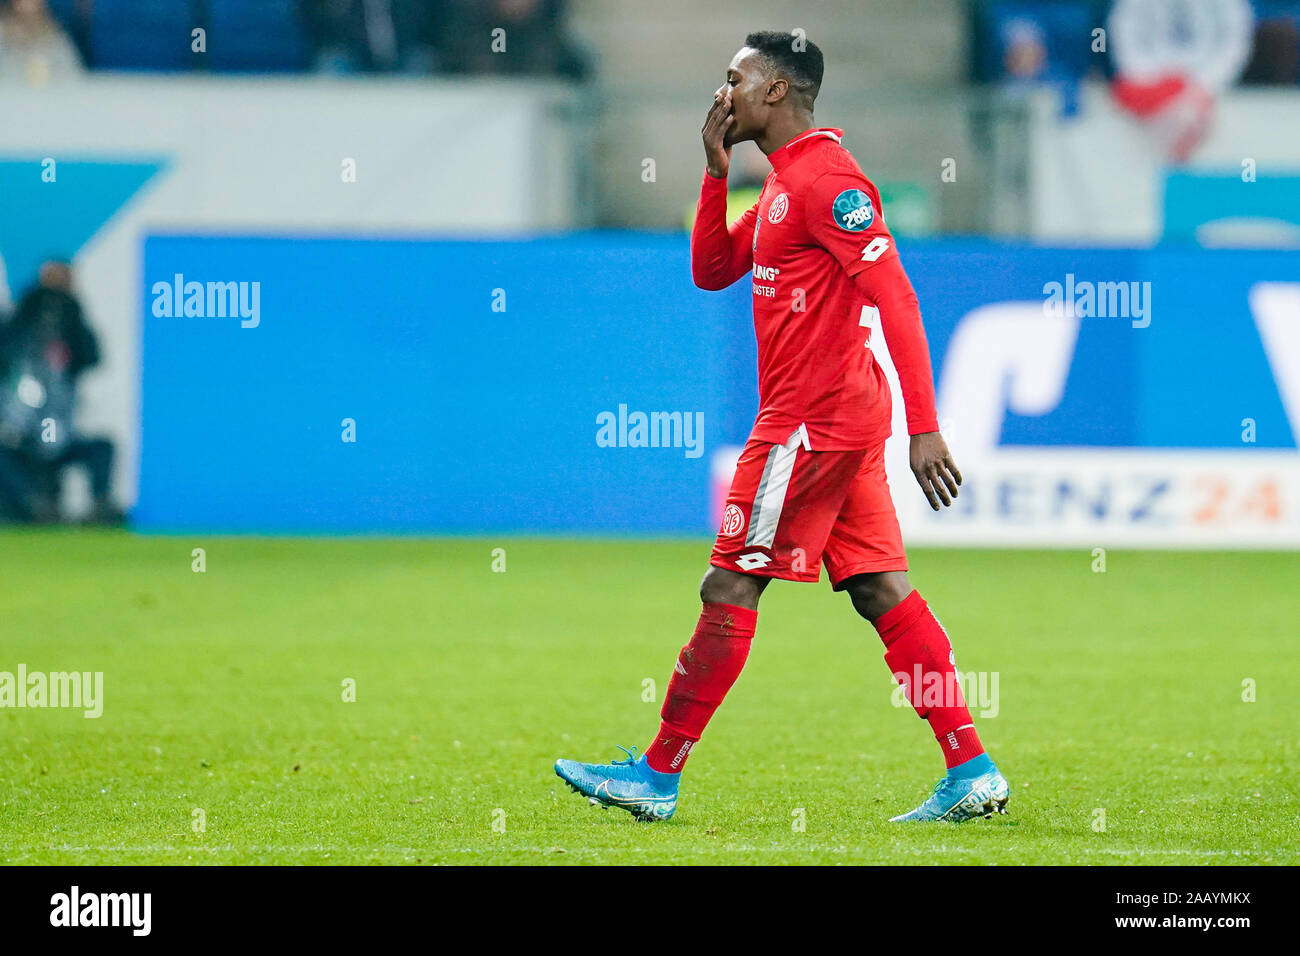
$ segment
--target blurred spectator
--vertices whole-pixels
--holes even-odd
[[[445,70],[456,73],[553,75],[576,80],[584,79],[589,71],[587,60],[567,36],[565,29],[563,0],[447,0],[447,29],[444,35]],[[494,51],[494,32],[503,29],[504,52]]]
[[[19,520],[58,521],[62,471],[70,465],[81,464],[89,471],[93,500],[90,522],[118,523],[122,516],[108,498],[114,450],[108,439],[79,437],[74,427],[76,382],[80,375],[100,360],[98,345],[73,291],[71,267],[65,262],[49,261],[42,265],[38,282],[21,300],[12,319],[0,327],[0,498],[0,509]]]
[[[37,87],[78,77],[83,71],[82,62],[74,45],[50,13],[45,0],[0,0],[0,82],[18,82]]]
[[[1048,64],[1046,37],[1041,26],[1033,20],[1022,18],[1006,20],[1001,26],[1003,47],[1003,66],[1006,78],[1013,81],[1034,81],[1044,78]]]
[[[1060,94],[1063,114],[1072,115],[1078,108],[1079,84],[1088,74],[1101,71],[1105,57],[1092,54],[1090,26],[1095,12],[1090,0],[1077,0],[1047,5],[1019,0],[1002,0],[976,6],[973,10],[972,59],[973,78],[980,82],[996,83],[1006,93],[1021,96],[1043,87],[1054,87]]]
[[[971,57],[972,77],[975,81],[1025,87],[1040,84],[1071,84],[1104,67],[1104,57],[1093,54],[1091,30],[1102,14],[1094,0],[1063,0],[1059,3],[1046,4],[1024,0],[996,0],[992,2],[974,4],[971,9]]]
[[[318,70],[335,73],[370,72],[395,72],[425,75],[438,66],[435,38],[440,32],[444,0],[299,0],[299,10],[312,50],[314,66]]]

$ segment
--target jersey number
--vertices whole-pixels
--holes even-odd
[[[865,246],[862,252],[861,261],[873,262],[879,259],[889,247],[889,239],[882,236],[878,236]]]

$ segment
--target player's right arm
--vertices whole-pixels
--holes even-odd
[[[698,287],[707,290],[720,290],[732,284],[751,270],[753,233],[757,214],[757,203],[728,227],[726,221],[727,199],[727,178],[731,150],[723,144],[726,131],[735,122],[731,112],[730,91],[717,93],[701,132],[706,156],[706,168],[691,237],[692,278]]]
[[[860,173],[831,172],[819,177],[808,189],[809,230],[820,245],[836,258],[861,294],[879,310],[880,326],[899,377],[910,438],[910,464],[917,481],[934,511],[950,504],[963,480],[939,431],[928,345],[917,298],[898,256],[893,239],[882,218],[878,190]]]

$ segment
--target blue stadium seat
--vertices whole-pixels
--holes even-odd
[[[53,17],[77,47],[82,59],[89,61],[88,39],[90,32],[90,9],[84,0],[47,0],[47,5]]]
[[[74,20],[76,0],[47,0],[47,5],[52,15],[66,30]]]
[[[104,69],[182,71],[191,69],[191,32],[197,25],[192,17],[188,0],[96,0],[93,7],[91,48],[94,68]]]
[[[294,0],[209,0],[210,12],[209,54],[211,69],[222,71],[269,72],[306,70],[308,62],[308,48],[300,21],[296,13]]]

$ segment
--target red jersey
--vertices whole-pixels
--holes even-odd
[[[891,405],[888,384],[868,345],[870,307],[876,308],[901,382],[910,434],[938,431],[928,350],[917,302],[883,218],[879,193],[841,143],[842,130],[826,128],[807,131],[768,156],[773,168],[757,203],[728,228],[726,221],[726,181],[705,174],[692,237],[692,270],[698,287],[721,290],[747,273],[752,275],[755,331],[757,335],[760,408],[751,439],[782,444],[802,425],[808,447],[819,452],[871,447],[890,433]]]

